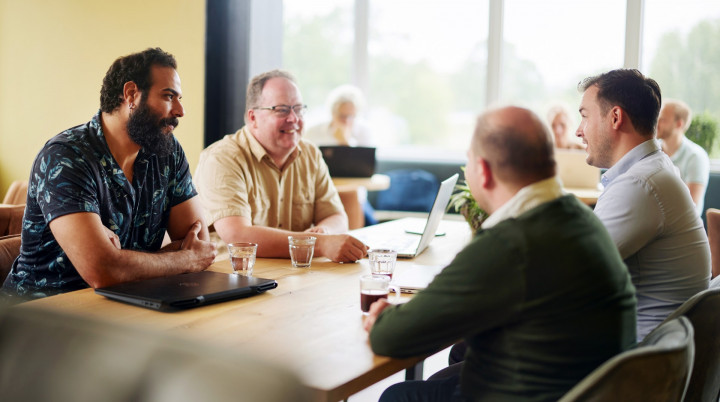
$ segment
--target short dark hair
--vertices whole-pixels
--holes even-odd
[[[662,101],[660,87],[656,81],[644,75],[636,69],[617,69],[599,75],[586,78],[578,84],[578,89],[582,92],[593,86],[598,86],[598,99],[602,102],[601,106],[604,114],[613,106],[620,106],[627,115],[636,131],[644,136],[653,136],[656,130],[657,122]]]
[[[152,85],[152,76],[151,67],[156,66],[177,68],[176,60],[173,56],[159,48],[149,48],[144,51],[121,57],[115,60],[107,72],[103,80],[100,97],[101,110],[107,113],[111,113],[122,104],[123,99],[122,95],[124,84],[131,81],[136,84],[141,93],[145,93]]]
[[[524,115],[515,121],[499,122],[495,119],[490,119],[488,111],[478,118],[471,145],[475,154],[481,156],[490,164],[498,178],[510,183],[525,185],[553,177],[556,172],[556,166],[552,136],[544,123],[531,111],[524,109]]]
[[[270,71],[260,74],[252,78],[247,88],[246,95],[246,106],[245,115],[246,117],[249,110],[260,106],[259,101],[263,89],[266,82],[273,78],[279,77],[284,78],[294,83],[296,83],[294,76],[288,71],[277,69],[275,69]]]

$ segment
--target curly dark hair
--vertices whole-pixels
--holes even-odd
[[[123,100],[122,95],[124,84],[131,81],[134,82],[142,93],[149,89],[152,85],[151,67],[156,65],[163,67],[170,67],[177,69],[176,61],[173,55],[164,51],[159,48],[149,48],[144,51],[121,57],[115,60],[104,77],[100,95],[101,110],[106,113],[110,113],[120,106]]]

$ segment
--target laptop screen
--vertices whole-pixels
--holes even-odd
[[[376,159],[375,154],[376,149],[371,147],[330,146],[320,146],[320,151],[332,177],[371,177],[375,172]]]

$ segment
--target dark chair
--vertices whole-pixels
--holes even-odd
[[[12,235],[21,233],[24,210],[25,210],[25,205],[0,205],[0,236]]]
[[[432,208],[439,186],[439,181],[432,173],[418,169],[400,169],[388,171],[384,173],[390,177],[390,187],[389,189],[378,192],[374,207],[379,210],[429,212]]]
[[[688,300],[669,316],[664,322],[668,322],[678,317],[683,316],[688,318],[694,327],[695,358],[692,373],[685,400],[691,402],[717,402],[720,395],[720,320],[718,316],[720,312],[720,288],[711,288],[697,294]]]
[[[13,235],[7,236],[0,237],[0,287],[10,271],[14,261],[20,253],[21,237],[20,235]]]
[[[601,401],[682,401],[689,379],[694,357],[693,328],[689,320],[683,316],[664,323],[650,333],[637,348],[622,353],[612,358],[596,369],[561,398],[559,402]]]
[[[243,354],[233,349],[223,349],[207,343],[177,338],[161,332],[144,331],[132,327],[28,307],[21,308],[17,306],[0,313],[0,401],[74,401],[78,402],[101,401],[109,402],[192,401],[309,401],[309,391],[301,385],[296,375],[260,359]]]

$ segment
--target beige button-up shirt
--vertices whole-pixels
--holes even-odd
[[[344,211],[341,201],[328,173],[328,169],[318,148],[302,139],[297,148],[290,156],[282,171],[247,128],[243,127],[234,134],[228,135],[202,151],[194,179],[206,217],[208,226],[227,216],[238,216],[250,218],[253,225],[277,228],[293,231],[304,231],[329,216]]]

